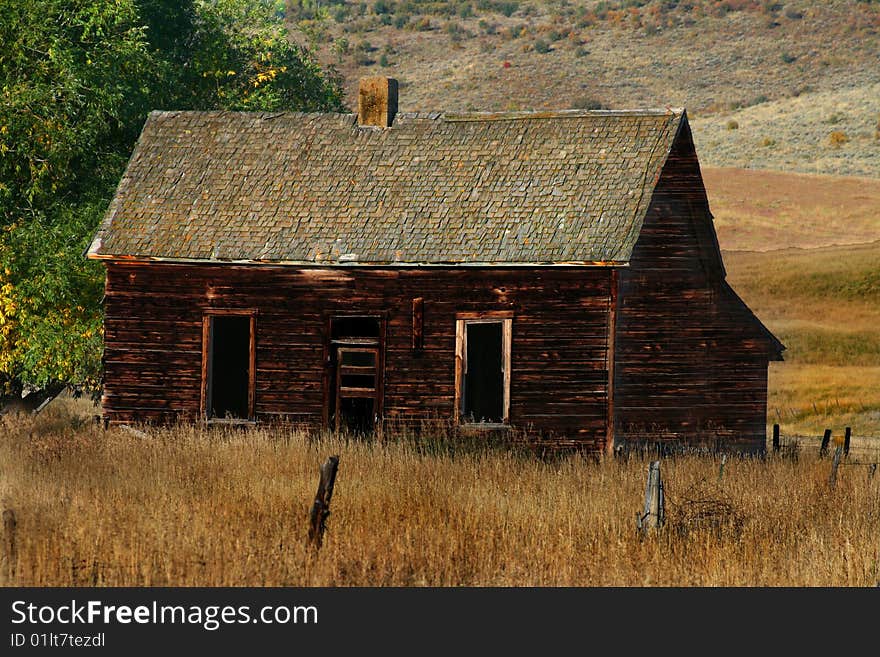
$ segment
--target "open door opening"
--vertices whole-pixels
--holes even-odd
[[[204,349],[204,415],[207,420],[250,420],[253,414],[253,316],[242,314],[214,315],[205,317],[205,327],[206,341]]]
[[[502,351],[503,335],[501,321],[490,323],[467,323],[467,367],[464,384],[464,415],[468,422],[480,422],[501,423],[503,419],[503,383],[504,379]]]
[[[331,319],[330,334],[330,385],[328,390],[327,409],[328,424],[334,431],[360,435],[370,434],[374,431],[381,415],[382,393],[381,319],[376,317],[336,317]]]
[[[458,421],[465,425],[480,425],[484,426],[507,425],[509,421],[511,344],[512,340],[512,314],[504,311],[479,313],[460,313],[456,322],[456,406],[458,410]]]

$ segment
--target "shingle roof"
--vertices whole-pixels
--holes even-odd
[[[89,251],[90,257],[130,257],[324,264],[526,264],[627,262],[665,159],[685,115],[682,110],[634,110],[440,114],[398,114],[391,129],[359,127],[353,114],[194,112],[152,112],[149,117],[103,223]]]

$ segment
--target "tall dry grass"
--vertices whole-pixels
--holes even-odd
[[[474,586],[873,586],[880,578],[880,473],[869,480],[866,466],[843,465],[834,491],[827,484],[831,462],[803,453],[798,461],[729,459],[719,482],[717,458],[690,456],[662,461],[669,519],[664,530],[642,539],[635,530],[635,515],[643,503],[647,458],[598,461],[579,455],[544,461],[506,450],[440,447],[409,441],[369,443],[326,437],[318,441],[298,432],[280,429],[202,431],[196,428],[154,429],[143,439],[116,428],[105,431],[61,408],[37,417],[0,418],[0,455],[3,504],[17,513],[18,565],[11,586],[95,585],[156,586],[327,586],[331,585]],[[341,456],[325,545],[318,555],[306,547],[307,513],[315,491],[319,463],[332,453]]]

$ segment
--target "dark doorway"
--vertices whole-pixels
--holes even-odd
[[[354,317],[333,317],[330,323],[330,383],[327,402],[328,406],[327,415],[330,428],[336,431],[364,435],[373,432],[378,418],[381,413],[381,319],[376,317],[358,316]]]
[[[380,319],[376,317],[362,316],[354,316],[350,317],[334,317],[331,322],[331,337],[335,340],[341,340],[352,339],[356,340],[371,339],[377,342],[380,336]]]
[[[208,362],[207,417],[226,419],[249,419],[251,326],[251,316],[231,315],[229,316],[214,316],[210,318],[210,347]]]
[[[467,350],[466,359],[467,367],[464,379],[464,402],[463,415],[467,422],[486,422],[499,423],[503,421],[504,410],[503,334],[501,322],[468,322],[466,326],[467,333],[466,340]]]

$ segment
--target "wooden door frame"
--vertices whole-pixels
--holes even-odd
[[[467,427],[492,427],[501,426],[505,427],[510,425],[510,396],[512,357],[512,337],[513,311],[482,311],[478,312],[456,312],[455,325],[456,329],[454,399],[454,421],[456,425]],[[467,350],[467,325],[477,323],[500,323],[502,327],[502,354],[503,388],[502,423],[463,423],[463,406],[464,402],[463,387],[465,375]]]
[[[322,427],[331,432],[335,428],[330,426],[330,397],[332,386],[336,385],[331,374],[335,346],[332,336],[332,324],[335,319],[358,318],[367,318],[379,320],[379,334],[376,346],[378,350],[377,375],[376,415],[379,419],[376,429],[381,431],[384,415],[384,399],[386,335],[389,311],[365,312],[341,312],[325,311],[323,320],[324,332],[322,361],[323,365],[322,384],[323,392],[322,415]]]
[[[374,365],[373,369],[375,378],[373,395],[356,395],[360,397],[372,399],[374,404],[374,415],[379,417],[379,403],[381,378],[379,374],[379,355],[380,347],[377,343],[372,345],[353,343],[338,342],[331,344],[331,348],[336,350],[336,373],[334,387],[334,399],[335,403],[334,416],[334,429],[337,433],[340,428],[341,399],[340,392],[342,385],[342,377],[341,352],[368,353],[374,355]]]
[[[610,288],[607,327],[606,360],[608,372],[607,387],[606,433],[605,440],[605,454],[613,457],[615,444],[615,407],[614,403],[615,383],[615,361],[618,303],[619,281],[619,273],[617,268],[612,268],[610,278]]]
[[[200,401],[200,413],[203,423],[219,420],[208,416],[209,378],[211,374],[209,364],[211,360],[211,351],[213,347],[211,343],[211,323],[214,317],[245,316],[250,317],[249,328],[248,398],[248,418],[241,418],[240,421],[252,423],[255,419],[256,350],[256,319],[258,312],[255,308],[240,309],[224,308],[212,308],[203,310],[202,317],[202,351]]]

